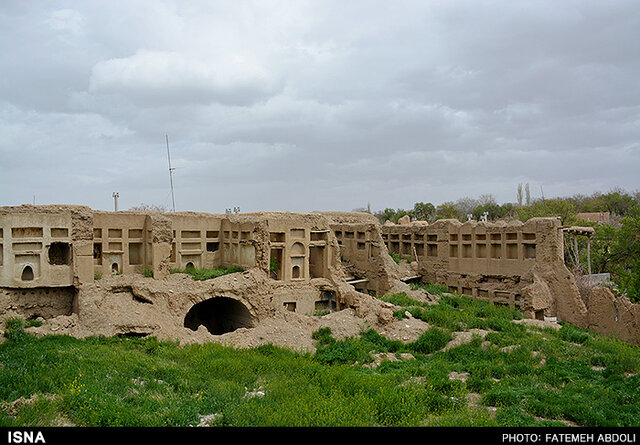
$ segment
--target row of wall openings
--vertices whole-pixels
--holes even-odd
[[[335,234],[337,238],[353,239],[366,239],[366,232],[360,231],[343,231],[335,231]]]
[[[472,258],[483,259],[487,258],[494,259],[503,259],[503,244],[490,244],[487,251],[487,244],[475,244],[475,256],[474,254],[473,245],[463,243],[459,249],[459,244],[449,244],[449,256],[453,258],[458,258],[461,251],[460,258]],[[506,243],[504,250],[504,258],[519,260],[518,243]],[[530,243],[523,243],[523,259],[536,259],[536,244]]]
[[[473,241],[471,240],[483,241],[488,239],[492,241],[503,241],[503,233],[477,233],[476,234],[464,233],[460,234],[456,233],[449,233],[449,241],[456,242],[460,239],[463,241]],[[518,240],[518,232],[508,232],[504,234],[504,239],[507,241],[514,241]],[[526,232],[522,232],[522,240],[529,241],[535,241],[536,237],[536,233]]]
[[[139,239],[143,238],[144,233],[143,229],[120,229],[110,228],[106,230],[107,238],[119,239],[123,239],[123,233],[127,232],[127,238],[132,239]],[[93,228],[93,235],[94,239],[99,239],[103,238],[103,229],[99,228]]]
[[[455,286],[448,286],[448,289],[452,292],[459,292],[462,296],[474,297],[483,300],[487,300],[495,305],[511,307],[521,307],[522,303],[522,298],[521,294],[498,290],[490,291],[486,289],[465,287],[463,286],[459,287]]]
[[[397,254],[410,255],[414,254],[419,257],[423,257],[425,253],[425,247],[424,243],[414,243],[395,241],[390,241],[387,246],[389,251]],[[438,253],[438,244],[427,244],[426,252],[427,256],[432,257],[437,257]]]
[[[144,261],[143,243],[139,242],[128,243],[129,261],[129,265],[142,265]],[[94,264],[101,265],[103,256],[103,243],[97,242],[93,242],[93,254]],[[108,251],[117,252],[122,252],[122,243],[107,243]],[[118,273],[118,270],[114,271]]]

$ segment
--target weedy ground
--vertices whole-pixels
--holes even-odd
[[[328,328],[312,334],[317,343],[316,353],[298,353],[268,345],[250,349],[235,349],[214,343],[187,345],[152,338],[94,337],[81,340],[66,336],[33,337],[24,331],[25,322],[16,318],[5,322],[5,340],[0,346],[0,426],[187,426],[191,425],[258,426],[640,426],[640,348],[566,324],[560,329],[540,328],[518,323],[521,313],[485,302],[447,293],[445,288],[429,285],[425,289],[442,295],[438,304],[429,305],[411,299],[402,293],[383,297],[402,308],[395,313],[398,318],[410,316],[425,320],[431,327],[414,343],[391,341],[369,328],[356,337],[336,341]],[[454,347],[446,347],[457,334],[474,329],[487,334],[471,336],[470,341]],[[381,355],[391,359],[375,362]]]

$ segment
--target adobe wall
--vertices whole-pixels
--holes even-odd
[[[92,263],[92,234],[91,230],[93,215],[90,208],[79,206],[20,206],[0,208],[0,287],[12,288],[67,287],[93,278]]]
[[[562,228],[557,218],[535,218],[526,222],[494,223],[442,219],[434,223],[379,224],[374,216],[364,213],[323,212],[315,213],[264,212],[235,215],[186,212],[164,214],[156,212],[102,212],[82,206],[32,206],[0,207],[0,317],[68,317],[87,330],[96,329],[102,316],[105,335],[130,332],[138,334],[179,331],[194,322],[185,321],[195,305],[213,299],[238,302],[247,313],[234,322],[249,324],[281,312],[307,315],[336,312],[346,308],[365,314],[370,303],[365,294],[380,296],[392,292],[403,292],[425,301],[433,297],[406,284],[412,280],[440,283],[465,295],[519,308],[527,318],[552,317],[604,333],[613,333],[629,342],[640,342],[640,306],[597,291],[585,306],[572,275],[564,265]],[[171,274],[171,269],[210,268],[239,265],[246,271],[199,284],[184,274]],[[411,260],[397,265],[389,253]]]
[[[36,313],[49,314],[45,309],[29,310],[27,299],[16,298],[9,289],[33,288],[35,293],[44,295],[40,300],[45,305],[45,290],[54,287],[67,287],[79,295],[55,313],[65,313],[83,305],[83,290],[107,277],[115,276],[142,275],[159,280],[167,279],[173,269],[183,270],[188,267],[213,269],[219,266],[239,265],[246,270],[258,271],[269,284],[269,304],[274,308],[305,314],[336,311],[354,305],[358,292],[346,282],[339,260],[338,245],[327,218],[319,214],[301,214],[270,212],[236,215],[220,215],[191,212],[163,214],[156,212],[115,212],[93,211],[86,207],[60,206],[21,206],[0,208],[0,252],[0,288],[8,290],[3,294],[6,306],[22,310],[27,315]],[[49,258],[61,242],[67,250],[60,260]]]
[[[564,265],[562,228],[557,218],[534,218],[524,222],[494,223],[470,221],[462,223],[456,220],[439,220],[430,225],[413,223],[396,225],[386,224],[382,227],[383,237],[390,252],[417,262],[419,273],[425,281],[445,284],[451,289],[463,294],[518,308],[529,318],[555,317],[582,326],[586,324],[586,308],[583,303],[572,275]]]

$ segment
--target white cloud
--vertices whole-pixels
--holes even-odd
[[[114,59],[99,62],[93,67],[88,91],[94,94],[119,94],[142,106],[180,105],[192,103],[203,104],[214,102],[230,105],[250,105],[263,100],[279,92],[282,87],[282,81],[254,60],[240,56],[230,56],[217,57],[204,61],[173,52],[140,50],[130,57]]]
[[[374,208],[407,207],[418,201],[441,202],[490,192],[500,200],[513,200],[517,183],[528,182],[550,194],[588,193],[615,187],[639,188],[640,152],[640,65],[639,4],[636,0],[511,2],[466,0],[450,1],[242,1],[236,2],[135,0],[130,3],[67,1],[62,5],[5,1],[0,18],[1,39],[0,122],[0,203],[30,202],[34,193],[43,201],[87,204],[97,208],[112,208],[111,192],[120,191],[122,208],[144,202],[166,204],[169,195],[164,134],[169,134],[176,165],[176,195],[180,209],[219,211],[238,205],[244,210],[348,210],[371,203]],[[64,166],[64,180],[51,164]]]

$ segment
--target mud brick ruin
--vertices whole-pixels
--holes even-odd
[[[430,282],[447,285],[452,291],[520,309],[526,318],[542,319],[554,318],[638,344],[640,337],[640,308],[624,298],[615,298],[606,288],[592,292],[588,301],[581,296],[572,273],[564,266],[563,228],[557,218],[535,218],[525,222],[496,223],[449,220],[382,225],[368,213],[291,213],[273,212],[230,214],[95,211],[85,206],[24,206],[0,207],[0,320],[12,317],[39,318],[72,335],[157,335],[161,337],[195,336],[200,340],[242,329],[251,329],[264,321],[286,313],[310,316],[349,309],[362,314],[370,307],[379,320],[388,320],[391,310],[374,297],[400,291],[432,302],[436,298],[422,291],[419,296],[409,283]],[[213,269],[220,266],[241,266],[244,271],[205,281],[195,281],[183,274],[171,274],[172,269],[200,268]],[[390,253],[405,260],[396,263]]]

